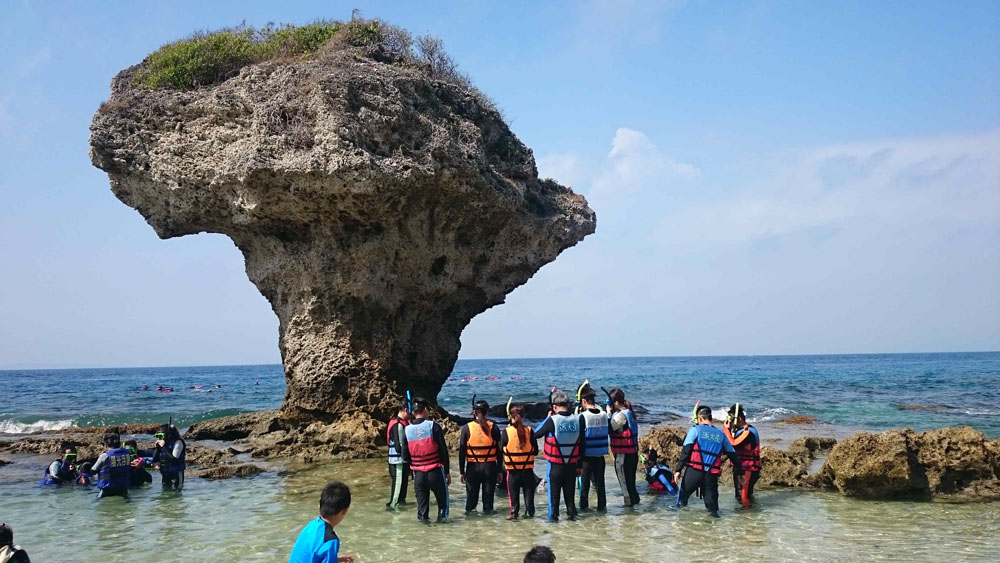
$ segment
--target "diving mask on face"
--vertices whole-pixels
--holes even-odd
[[[64,456],[67,460],[67,461],[74,460],[78,457],[76,453],[65,453]]]
[[[126,450],[127,449],[131,454],[136,454],[136,450],[135,448],[131,446],[127,446]]]
[[[165,433],[161,432],[158,432],[154,434],[154,438],[158,440],[164,440],[165,438]]]

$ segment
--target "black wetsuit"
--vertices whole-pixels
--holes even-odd
[[[557,428],[551,415],[533,431],[533,439],[546,438],[545,455],[549,462],[547,473],[548,482],[549,512],[548,516],[551,521],[557,521],[559,516],[560,491],[566,504],[567,517],[572,520],[577,517],[577,509],[575,499],[575,490],[577,473],[582,467],[582,458],[581,451],[586,422],[582,415],[573,415],[568,412],[558,414],[567,418],[572,418],[576,420],[575,430],[568,431],[569,435],[576,434],[572,444],[564,443],[565,449],[571,449],[577,453],[574,460],[572,455],[568,456],[559,449],[550,448],[548,436],[552,436],[556,443],[560,443],[562,429]],[[553,462],[553,456],[559,456],[564,459],[563,463]]]
[[[423,419],[417,419],[404,430],[401,452],[405,463],[410,466],[414,481],[414,489],[417,505],[417,516],[419,520],[429,520],[429,495],[433,491],[437,503],[439,520],[447,518],[449,513],[448,487],[446,477],[450,472],[450,463],[447,447],[441,427],[437,423]],[[431,425],[429,430],[425,425]]]
[[[713,516],[718,516],[718,484],[722,455],[727,456],[731,462],[738,465],[738,459],[732,446],[722,432],[708,425],[699,425],[691,428],[686,437],[675,475],[683,469],[684,473],[680,485],[678,502],[682,506],[686,506],[689,498],[700,487],[705,506]],[[721,450],[717,453],[699,452],[696,440],[692,443],[692,436],[697,437],[699,426],[704,426],[708,428],[707,432],[717,433],[723,441]]]
[[[506,476],[506,483],[510,507],[509,517],[514,518],[519,517],[521,495],[523,494],[525,506],[525,515],[532,518],[535,513],[534,494],[540,480],[533,471],[534,457],[538,454],[537,442],[531,437],[530,442],[531,449],[529,458],[525,459],[523,454],[512,458],[510,464],[505,464],[507,469]],[[501,446],[502,450],[506,449],[510,438],[507,432],[502,432],[501,437]],[[530,464],[530,467],[523,467]],[[530,428],[526,429],[530,432]]]

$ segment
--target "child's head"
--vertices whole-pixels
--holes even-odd
[[[652,448],[649,448],[646,454],[646,459],[645,464],[648,469],[656,465],[658,461],[658,456],[656,450]]]
[[[337,481],[333,481],[326,485],[322,491],[319,506],[320,516],[332,526],[336,526],[344,517],[351,503],[351,495],[349,487],[344,483]]]

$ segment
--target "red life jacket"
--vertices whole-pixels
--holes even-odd
[[[408,425],[408,422],[397,417],[395,417],[389,421],[386,436],[388,448],[388,463],[393,464],[399,464],[403,462],[401,449],[401,445],[394,434],[395,427],[400,424],[404,427]]]
[[[759,436],[753,426],[749,426],[743,431],[751,433],[751,437],[746,439],[739,445],[735,447],[741,467],[744,472],[749,472],[760,471],[761,467],[760,450]]]
[[[610,448],[612,454],[633,454],[638,453],[637,438],[633,433],[630,422],[627,422],[624,428],[620,431],[610,430]]]
[[[728,445],[728,438],[720,431],[709,425],[696,425],[699,433],[693,444],[693,448],[688,465],[694,469],[708,472],[712,474],[717,474],[721,473],[722,451],[723,453],[722,440],[725,440]],[[705,450],[700,444],[699,441],[703,434],[710,434],[706,437],[707,443]],[[706,459],[711,460],[706,463]],[[711,451],[715,449],[718,451]]]
[[[439,447],[434,438],[435,423],[425,419],[421,422],[408,425],[404,430],[407,440],[407,445],[411,463],[410,467],[412,471],[431,471],[444,466],[440,459]]]
[[[552,414],[551,417],[555,430],[546,435],[544,443],[544,454],[549,463],[570,465],[578,463],[580,459],[580,452],[581,430],[579,422],[579,415],[572,415]]]

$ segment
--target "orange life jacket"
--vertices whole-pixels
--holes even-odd
[[[494,425],[493,421],[487,421],[487,431],[484,432],[481,425],[474,421],[467,424],[469,432],[469,438],[466,444],[466,454],[468,461],[476,463],[496,463],[498,452],[498,445],[492,436],[492,432]]]
[[[533,440],[531,436],[531,431],[528,427],[528,439],[525,440],[523,446],[518,445],[519,439],[517,434],[517,430],[512,424],[506,427],[507,439],[507,444],[503,450],[503,455],[505,466],[510,471],[528,469],[532,469],[534,464],[534,457],[532,453]]]

